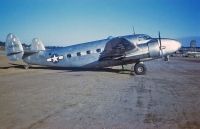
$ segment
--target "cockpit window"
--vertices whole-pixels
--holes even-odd
[[[139,41],[142,41],[143,39],[142,35],[141,37],[140,35],[138,38]]]
[[[152,39],[151,38],[151,37],[147,35],[145,35],[143,36],[144,40]]]
[[[142,35],[144,36],[139,36],[138,39],[140,41],[144,40],[148,40],[152,38],[151,37],[147,35]]]

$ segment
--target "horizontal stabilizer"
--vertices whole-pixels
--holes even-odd
[[[40,51],[24,51],[24,54],[22,58],[24,59],[25,58],[34,54],[38,53]]]

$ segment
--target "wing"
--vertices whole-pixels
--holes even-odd
[[[131,50],[137,49],[136,45],[132,43],[126,39],[125,38],[121,38],[117,37],[118,38],[114,38],[110,40],[107,42],[104,50],[101,54],[99,58],[100,61],[107,60],[111,60],[124,58],[128,52],[129,51],[133,51]]]

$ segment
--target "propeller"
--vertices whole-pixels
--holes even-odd
[[[160,47],[161,55],[162,59],[163,57],[163,49],[165,49],[165,46],[162,46],[161,38],[160,31],[158,33],[158,39]],[[164,61],[168,61],[169,60],[169,56],[167,54],[164,58]]]
[[[163,52],[162,48],[163,50],[162,45],[160,32],[159,30],[158,35],[158,39],[160,47],[159,46],[161,53],[161,57],[163,57]]]
[[[160,50],[162,54],[161,56],[163,57],[162,45],[161,41],[160,30],[158,33],[158,39],[160,47]]]

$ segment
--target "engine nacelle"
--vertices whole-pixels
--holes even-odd
[[[159,43],[156,41],[152,41],[148,43],[149,53],[150,57],[152,58],[156,58],[161,56]]]

